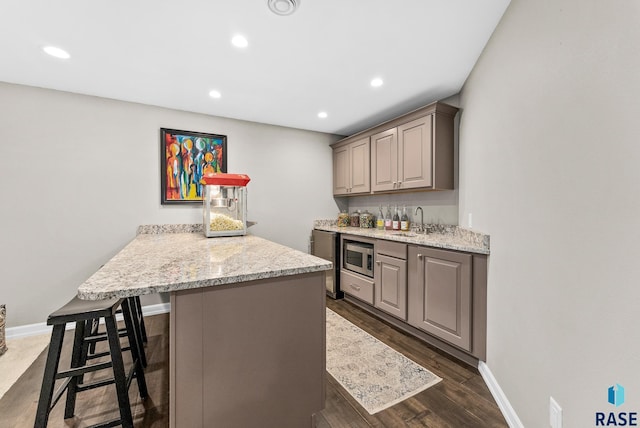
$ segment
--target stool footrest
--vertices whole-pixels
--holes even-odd
[[[93,389],[99,387],[106,386],[115,383],[115,377],[108,378],[99,380],[88,383],[77,384],[77,391],[80,392],[87,390]],[[136,377],[135,370],[135,364],[129,371],[126,379],[127,383],[127,389],[129,389],[132,379]],[[147,398],[145,397],[141,397],[142,399]]]
[[[88,360],[95,359],[111,355],[109,351],[105,351],[103,352],[95,353],[88,355],[87,355],[86,359]],[[122,353],[123,352],[132,350],[130,346],[125,346],[121,348]]]
[[[99,387],[106,386],[115,383],[115,378],[111,377],[112,378],[103,379],[101,380],[88,383],[84,383],[80,384],[77,385],[77,391],[80,392],[92,389]]]
[[[111,362],[105,362],[103,363],[99,363],[72,369],[59,372],[55,377],[57,379],[65,378],[69,378],[104,369],[113,367]]]

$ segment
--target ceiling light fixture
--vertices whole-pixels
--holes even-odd
[[[328,117],[328,114],[325,112],[323,111],[318,113],[318,117],[323,119]]]
[[[221,93],[219,91],[215,90],[211,90],[209,93],[209,96],[213,98],[217,99],[221,98]]]
[[[248,42],[246,38],[241,35],[237,35],[232,38],[231,43],[235,46],[239,48],[244,48],[248,46]]]
[[[53,46],[46,46],[42,48],[44,52],[51,56],[62,59],[68,59],[70,58],[70,54],[66,51],[60,48]]]
[[[274,13],[281,16],[291,15],[296,11],[300,4],[300,0],[267,0],[269,9]]]
[[[379,87],[383,85],[383,80],[380,78],[373,78],[370,83],[372,87]]]

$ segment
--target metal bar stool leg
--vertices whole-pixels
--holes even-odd
[[[139,336],[139,330],[135,328],[134,311],[134,307],[128,299],[125,299],[122,304],[122,311],[127,331],[127,334],[132,354],[136,379],[138,386],[141,398],[145,399],[148,395],[143,366],[146,366],[146,362],[142,337]]]
[[[144,340],[139,317],[138,315],[137,306],[134,298],[126,298],[122,304],[122,310],[128,337],[129,337],[130,347],[135,348],[137,355],[140,360],[143,367],[147,366],[146,354],[144,348]],[[131,333],[133,333],[134,343],[131,340]]]
[[[84,366],[85,362],[83,360],[83,353],[86,321],[78,321],[75,328],[74,341],[72,352],[71,364],[70,366],[72,369]],[[73,376],[68,384],[64,418],[67,419],[74,416],[78,382],[81,382],[82,375],[78,376]]]
[[[140,297],[138,296],[134,296],[135,303],[136,315],[139,321],[140,329],[142,334],[143,342],[147,344],[148,341],[145,323],[141,305]]]
[[[128,390],[121,349],[118,329],[115,320],[115,316],[105,317],[105,322],[107,331],[112,363],[119,406],[121,416],[121,420],[123,428],[133,428],[133,421],[128,394]]]
[[[51,404],[61,352],[64,337],[65,325],[54,325],[53,328],[49,346],[46,364],[36,416],[34,428],[44,428],[47,426],[49,415],[51,408]]]

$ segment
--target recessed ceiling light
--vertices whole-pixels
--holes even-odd
[[[53,46],[46,46],[42,48],[44,52],[54,57],[62,59],[68,59],[70,58],[70,54],[64,50],[60,48]]]
[[[244,36],[240,35],[237,35],[233,37],[231,41],[233,45],[239,48],[244,48],[248,46],[248,41]]]
[[[379,87],[383,85],[383,80],[380,78],[373,78],[370,83],[372,87]]]
[[[318,113],[318,117],[323,119],[328,117],[328,114],[325,112],[323,111]]]
[[[296,11],[300,4],[300,0],[268,0],[268,6],[270,10],[274,13],[278,15],[284,16],[292,14]]]
[[[209,93],[209,96],[216,99],[221,98],[221,93],[219,91],[215,90],[211,90]]]

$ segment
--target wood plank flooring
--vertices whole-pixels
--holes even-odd
[[[327,299],[327,306],[334,311],[413,360],[443,378],[442,382],[404,401],[374,415],[368,414],[331,376],[327,374],[326,407],[316,418],[317,428],[402,427],[471,427],[478,428],[507,426],[490,393],[476,370],[401,332],[345,301]],[[136,427],[168,427],[169,386],[168,381],[168,313],[145,318],[149,339],[146,350],[149,364],[145,372],[150,396],[144,403],[137,397],[137,387],[134,380],[130,390],[130,396]],[[33,426],[46,355],[44,352],[0,400],[0,427],[20,428]],[[79,393],[75,418],[63,420],[63,399],[52,411],[48,427],[84,427],[119,416],[114,387],[110,386]],[[70,355],[71,336],[65,343],[64,356]],[[68,366],[68,357],[61,359],[61,367]]]
[[[391,407],[373,415],[367,413],[331,376],[327,374],[327,385],[326,406],[317,419],[317,428],[368,427],[429,427],[433,428],[450,427],[454,428],[465,427],[481,428],[488,427],[508,427],[499,409],[480,375],[476,369],[464,364],[431,346],[402,332],[346,301],[327,299],[327,307],[388,345],[442,378],[443,381]]]
[[[148,363],[145,373],[149,396],[145,401],[140,400],[135,379],[131,383],[129,395],[136,427],[168,427],[169,397],[168,370],[169,340],[168,336],[169,324],[168,313],[144,318],[148,336],[148,342],[145,349]],[[46,359],[46,349],[0,400],[0,428],[14,428],[33,427]],[[50,413],[48,428],[66,427],[86,427],[120,417],[114,384],[104,387],[78,393],[74,418],[64,420],[64,395]],[[73,340],[73,331],[66,331],[60,365],[61,369],[68,368]],[[110,369],[86,375],[87,380],[111,377]],[[130,352],[123,352],[127,373],[131,365]],[[106,342],[102,342],[97,350],[108,350]],[[100,359],[94,361],[104,361]]]

